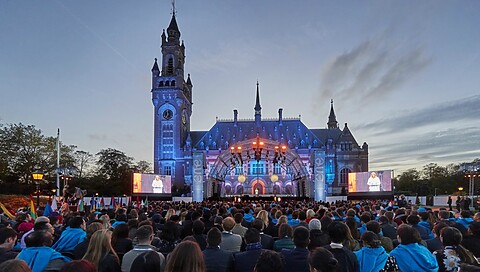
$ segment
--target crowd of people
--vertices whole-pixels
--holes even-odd
[[[7,271],[98,271],[102,272],[171,271],[314,271],[318,272],[341,271],[406,271],[480,271],[478,260],[480,256],[480,213],[474,214],[468,210],[452,211],[442,208],[433,210],[429,208],[411,205],[400,198],[397,202],[376,200],[354,201],[339,201],[332,203],[292,200],[278,202],[254,200],[240,202],[218,201],[208,201],[197,203],[150,201],[147,207],[131,206],[85,213],[66,210],[61,214],[54,213],[47,217],[39,216],[35,220],[26,212],[17,214],[15,220],[3,220],[0,229],[0,272]]]

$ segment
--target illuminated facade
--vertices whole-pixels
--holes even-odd
[[[203,153],[206,167],[204,196],[242,194],[267,194],[313,196],[315,178],[319,176],[325,182],[326,194],[336,194],[346,193],[348,173],[368,171],[368,146],[365,142],[361,147],[357,142],[346,124],[343,128],[339,128],[335,114],[332,100],[326,128],[312,129],[305,126],[300,118],[283,118],[283,109],[278,109],[278,118],[262,119],[259,86],[257,82],[254,119],[239,120],[237,110],[233,110],[233,120],[217,120],[213,127],[205,131],[190,131],[190,118],[192,114],[192,95],[193,85],[189,74],[185,78],[185,46],[180,40],[180,32],[174,14],[169,26],[162,34],[162,58],[160,62],[155,61],[152,70],[152,100],[154,108],[154,167],[155,173],[172,176],[173,183],[177,185],[192,184],[193,176],[193,154]],[[260,140],[271,146],[255,160],[253,146]],[[274,162],[274,154],[276,146],[285,146],[287,150],[285,157]],[[322,173],[314,173],[314,154],[317,154],[316,160],[322,163]],[[240,158],[231,152],[231,147],[242,147],[243,152]]]

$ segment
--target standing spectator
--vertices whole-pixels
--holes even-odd
[[[122,272],[130,272],[131,270],[132,264],[137,257],[141,254],[147,252],[153,252],[159,256],[160,260],[159,267],[160,271],[163,271],[165,264],[165,258],[162,253],[157,252],[157,248],[153,247],[151,244],[154,236],[153,232],[153,228],[149,225],[145,225],[138,228],[136,232],[138,242],[133,249],[128,252],[124,254],[122,262],[121,267]]]
[[[335,272],[339,270],[337,270],[338,264],[338,260],[336,259],[335,258],[331,252],[324,248],[318,247],[320,248],[316,248],[313,252],[312,251],[309,257],[309,261],[308,261],[312,272]]]
[[[293,237],[293,230],[291,226],[286,223],[284,223],[280,225],[278,237],[280,238],[274,242],[274,244],[273,249],[278,252],[282,251],[282,249],[292,249],[296,246],[295,245],[292,239]]]
[[[12,250],[16,243],[18,237],[16,232],[11,228],[10,228],[5,227],[0,229],[0,263],[4,263],[3,262],[11,259],[15,259],[18,253],[17,253],[13,251]]]
[[[447,203],[449,207],[449,211],[452,211],[452,199],[450,194],[448,197]]]
[[[349,230],[347,226],[343,223],[339,222],[332,222],[328,227],[328,231],[331,241],[330,245],[324,247],[331,252],[338,261],[339,271],[351,272],[355,271],[359,271],[359,265],[356,257],[354,253],[347,248],[344,247],[343,244],[347,237]]]
[[[168,255],[167,260],[167,264],[164,272],[205,272],[205,265],[202,253],[197,243],[189,241],[183,241]]]
[[[240,252],[241,244],[242,244],[242,240],[241,236],[237,234],[233,234],[231,230],[232,230],[235,225],[235,222],[233,218],[229,217],[223,219],[222,226],[224,230],[223,229],[222,236],[222,240],[220,244],[220,248],[227,251],[232,252]]]
[[[460,263],[463,263],[473,265],[479,265],[473,254],[462,246],[460,245],[462,238],[462,234],[458,229],[451,227],[447,227],[441,230],[441,239],[445,249],[435,251],[434,254],[437,260],[439,267],[439,272],[454,271],[458,271],[460,267]]]
[[[111,244],[112,231],[104,229],[97,231],[93,234],[89,244],[89,246],[85,255],[83,258],[94,263],[99,272],[117,272],[121,271],[120,266],[120,262],[118,257]]]
[[[260,232],[255,228],[249,228],[245,234],[246,251],[238,253],[234,255],[234,270],[237,272],[249,272],[253,271],[257,261],[259,257],[262,252],[262,246],[260,242]]]
[[[242,225],[243,219],[243,215],[241,212],[237,212],[234,216],[235,224],[234,228],[232,229],[232,233],[240,235],[243,239],[245,234],[245,233],[247,230],[247,228],[243,226]]]
[[[401,271],[406,272],[425,271],[425,272],[438,270],[438,265],[436,260],[432,253],[429,252],[427,248],[419,244],[421,241],[420,235],[416,229],[407,224],[403,224],[397,229],[399,245],[389,254],[394,257]]]
[[[203,252],[204,259],[206,267],[206,271],[215,272],[227,272],[233,270],[233,257],[232,253],[224,250],[219,247],[222,237],[222,233],[216,228],[212,228],[207,234],[207,246]]]
[[[72,218],[69,223],[71,225],[65,229],[62,233],[59,240],[52,246],[52,248],[62,253],[67,252],[73,252],[76,246],[85,240],[87,236],[85,230],[85,222],[82,217],[78,216]]]

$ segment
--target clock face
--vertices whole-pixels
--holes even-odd
[[[168,109],[164,111],[163,114],[163,118],[167,120],[170,120],[173,116],[173,112],[170,110]]]

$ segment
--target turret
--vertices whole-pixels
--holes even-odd
[[[328,118],[327,126],[329,129],[333,129],[338,128],[338,122],[337,122],[334,110],[333,103],[333,99],[331,99],[331,105],[330,114]]]

